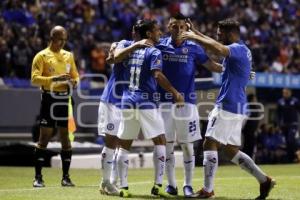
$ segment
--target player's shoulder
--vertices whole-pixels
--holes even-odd
[[[190,40],[186,40],[185,43],[185,45],[189,46],[202,47],[197,43],[195,42]]]
[[[120,40],[118,43],[119,48],[121,46],[125,47],[129,46],[135,42],[131,40],[122,39],[124,40]]]
[[[171,37],[169,36],[164,36],[162,37],[161,37],[159,41],[155,46],[159,46],[157,47],[162,46],[168,46],[171,42]]]
[[[234,55],[239,57],[242,56],[246,56],[250,58],[252,57],[251,55],[251,51],[243,41],[237,41],[239,42],[235,42],[229,45],[226,46],[229,48],[230,54],[234,54]]]
[[[249,50],[249,49],[246,44],[242,41],[237,41],[239,42],[235,42],[229,45],[226,45],[230,48],[236,48]]]
[[[156,56],[160,54],[161,54],[161,52],[158,48],[154,47],[149,47],[148,49],[147,47],[148,53],[148,54],[152,55],[156,55]]]

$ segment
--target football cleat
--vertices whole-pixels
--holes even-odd
[[[262,200],[266,199],[266,196],[267,198],[269,194],[272,189],[276,184],[276,183],[275,179],[271,179],[273,178],[266,176],[267,180],[263,183],[260,184],[260,195],[255,199],[258,200]]]
[[[44,180],[43,182],[42,175],[38,175],[34,177],[36,178],[35,179],[33,183],[33,187],[39,188],[44,187],[45,187]]]
[[[115,186],[117,185],[112,184],[108,181],[102,181],[100,185],[100,186],[99,190],[101,194],[112,195],[119,195],[119,191],[117,187]]]
[[[168,194],[175,196],[179,195],[178,194],[178,188],[176,187],[177,188],[172,187],[174,186],[168,185],[165,190]]]
[[[123,187],[125,188],[121,188],[120,191],[119,196],[121,197],[128,198],[132,196],[132,195],[129,191],[128,187]]]
[[[164,191],[163,187],[161,185],[155,184],[152,188],[151,190],[151,194],[155,196],[157,196],[165,198],[172,198],[173,196]]]
[[[70,175],[67,175],[63,176],[63,177],[61,181],[61,186],[66,187],[74,187],[75,186],[72,182],[69,176]]]
[[[214,191],[210,192],[205,191],[203,187],[202,189],[195,193],[194,197],[196,197],[202,199],[214,198]]]
[[[186,185],[183,187],[183,191],[184,197],[189,198],[196,196],[195,195],[194,191],[193,193],[193,189],[190,185]]]

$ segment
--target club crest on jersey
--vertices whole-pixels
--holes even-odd
[[[189,50],[187,49],[189,48],[182,48],[182,52],[183,54],[187,54]]]
[[[108,123],[107,126],[107,130],[111,131],[114,130],[114,124],[110,123]]]

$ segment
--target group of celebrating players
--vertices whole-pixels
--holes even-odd
[[[275,184],[275,180],[265,174],[254,162],[251,158],[239,150],[241,143],[241,131],[243,122],[246,118],[247,106],[245,89],[251,74],[251,52],[240,39],[239,28],[239,23],[232,19],[226,19],[218,23],[218,38],[219,42],[197,31],[191,22],[182,15],[178,14],[170,19],[168,26],[170,36],[161,38],[161,32],[156,20],[138,20],[132,29],[132,40],[124,40],[112,44],[107,61],[114,65],[112,74],[102,94],[99,109],[99,134],[105,134],[105,146],[102,152],[102,167],[103,175],[100,187],[101,193],[111,195],[119,195],[126,198],[131,196],[127,179],[129,161],[128,156],[132,142],[141,131],[146,139],[152,139],[154,146],[153,154],[154,176],[154,185],[151,190],[152,195],[167,197],[178,196],[178,190],[175,175],[174,143],[178,142],[183,152],[184,177],[183,190],[184,197],[191,198],[210,198],[214,196],[214,178],[218,165],[218,148],[223,145],[226,154],[232,162],[238,165],[257,179],[260,184],[260,194],[256,199],[265,199]],[[201,138],[194,81],[197,64],[201,64],[213,72],[223,73],[221,89],[214,108],[209,115],[209,121],[203,146],[204,152],[204,187],[195,193],[192,186],[193,172],[195,164],[193,142]],[[222,58],[224,63],[220,64],[208,57],[206,51]],[[162,187],[164,172],[166,172],[168,183],[167,188]],[[117,188],[118,177],[120,182]]]
[[[183,195],[187,198],[210,198],[214,196],[214,180],[218,165],[218,149],[222,144],[225,153],[231,161],[256,178],[260,185],[260,193],[257,199],[265,199],[276,183],[274,179],[266,175],[254,162],[251,158],[239,150],[241,143],[241,129],[247,113],[246,86],[252,75],[251,70],[252,57],[249,48],[240,40],[239,23],[233,19],[228,19],[218,22],[217,41],[197,31],[190,20],[179,14],[170,18],[168,25],[169,36],[160,38],[162,34],[159,26],[155,20],[138,20],[132,28],[132,40],[123,40],[112,44],[106,61],[113,66],[113,71],[104,90],[100,100],[98,126],[99,134],[103,134],[105,139],[105,146],[102,151],[102,179],[100,185],[100,193],[108,195],[118,195],[122,197],[132,197],[127,179],[129,161],[128,157],[131,145],[141,131],[146,139],[151,139],[154,144],[153,156],[154,174],[154,185],[151,190],[152,195],[163,197],[173,197],[178,195],[178,191],[175,174],[174,142],[178,142],[183,152],[184,180],[183,187]],[[69,89],[78,83],[78,75],[73,56],[70,52],[63,50],[67,37],[66,30],[59,25],[51,29],[49,46],[35,56],[32,66],[32,83],[41,87],[43,91],[40,115],[40,138],[35,150],[35,174],[34,187],[45,187],[41,173],[47,146],[55,126],[59,126],[62,144],[62,150],[61,154],[63,170],[62,186],[74,186],[69,176],[69,171],[72,153],[71,143],[68,137],[68,107],[59,104],[68,104]],[[195,78],[196,66],[200,64],[213,72],[222,73],[222,83],[215,107],[210,113],[203,148],[204,185],[199,191],[194,192],[192,185],[193,174],[195,162],[193,142],[201,139],[198,110],[196,105]],[[208,52],[222,59],[222,65],[215,61],[208,56]],[[168,179],[168,184],[165,189],[162,184],[165,171]],[[54,120],[53,115],[60,117]]]

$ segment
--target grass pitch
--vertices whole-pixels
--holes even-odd
[[[100,170],[89,170],[71,169],[71,177],[76,186],[73,188],[62,188],[60,185],[61,169],[44,168],[43,171],[46,187],[41,189],[32,188],[33,176],[34,172],[33,168],[23,167],[0,167],[0,199],[3,200],[107,200],[120,199],[119,197],[115,197],[100,195],[98,188],[100,177]],[[215,189],[216,199],[254,199],[259,193],[259,186],[256,180],[240,169],[236,166],[220,166],[217,172],[215,183]],[[300,164],[293,165],[267,165],[261,166],[264,171],[276,179],[277,184],[271,193],[268,199],[278,200],[283,199],[300,200]],[[150,190],[153,185],[153,169],[129,169],[129,184],[130,190],[133,194],[132,199],[160,199],[155,197],[150,196]],[[193,182],[194,189],[199,189],[202,185],[203,172],[201,167],[195,169],[195,174]],[[183,174],[182,169],[177,169],[176,173],[180,196],[175,199],[183,199],[182,194]]]

